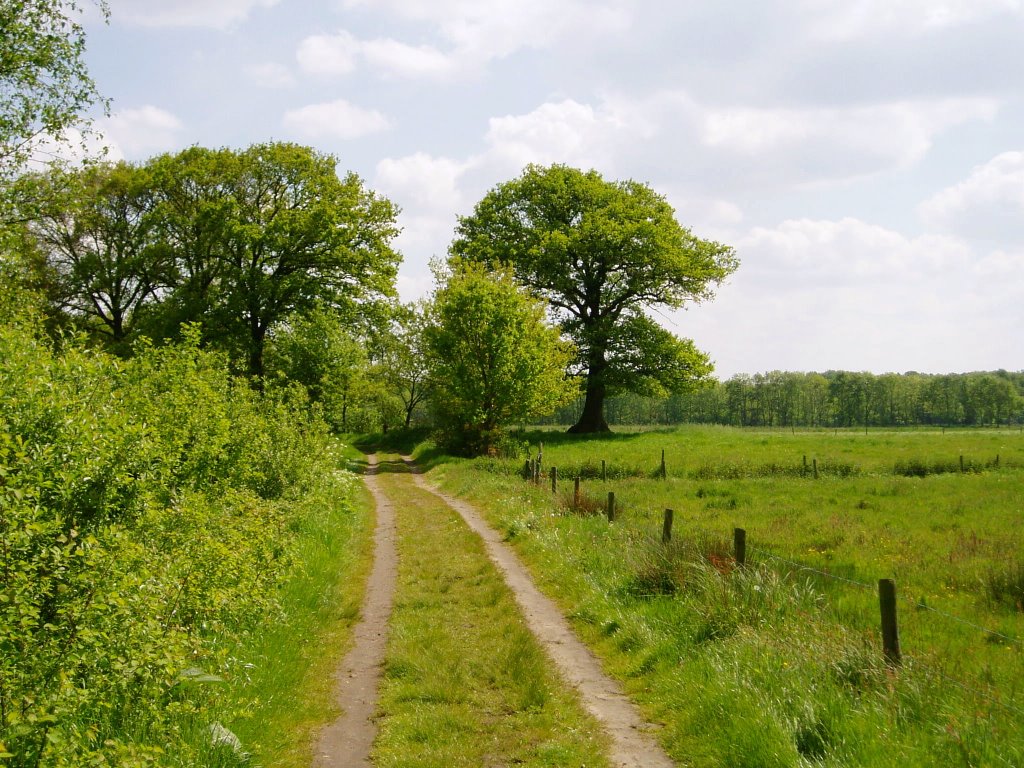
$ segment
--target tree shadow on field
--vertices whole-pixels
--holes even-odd
[[[666,426],[652,428],[618,427],[609,432],[591,433],[569,433],[562,427],[548,429],[544,428],[529,428],[525,430],[518,430],[511,434],[516,438],[532,444],[542,443],[551,446],[577,444],[589,442],[630,442],[653,434],[671,434],[678,431],[678,427]]]

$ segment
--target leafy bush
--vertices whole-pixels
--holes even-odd
[[[128,363],[70,344],[56,353],[30,321],[0,327],[0,765],[25,766],[233,764],[241,757],[214,757],[208,710],[218,696],[219,680],[233,667],[228,648],[275,612],[277,586],[286,573],[300,494],[323,472],[325,434],[289,389],[260,395],[229,374],[225,359],[198,349],[198,334],[192,331],[180,347],[142,348]]]

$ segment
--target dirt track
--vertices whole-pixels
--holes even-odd
[[[585,706],[600,722],[612,739],[611,763],[619,768],[670,768],[674,765],[651,735],[654,726],[644,722],[637,708],[627,698],[618,684],[603,672],[597,659],[572,631],[556,604],[538,590],[519,558],[471,505],[437,490],[425,480],[409,457],[403,457],[417,485],[438,497],[455,510],[486,545],[488,555],[502,573],[533,632],[555,664],[561,676],[578,690]],[[373,717],[388,635],[388,625],[397,574],[394,508],[379,486],[376,476],[377,458],[370,455],[366,482],[377,507],[374,566],[368,582],[361,620],[354,632],[354,645],[338,670],[338,702],[345,714],[323,731],[317,746],[316,765],[320,768],[340,768],[344,766],[370,766],[369,756],[376,729]]]
[[[315,752],[315,765],[321,768],[369,767],[371,747],[377,730],[373,719],[388,636],[397,572],[396,530],[394,508],[378,486],[376,455],[370,455],[365,481],[373,497],[376,509],[376,523],[374,535],[374,562],[367,584],[360,620],[353,632],[353,646],[336,672],[337,702],[344,714],[321,732]]]

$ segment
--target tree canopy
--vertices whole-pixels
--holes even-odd
[[[518,281],[549,303],[554,317],[579,349],[574,371],[586,376],[586,400],[582,415],[572,431],[587,432],[608,430],[602,409],[606,395],[619,391],[678,391],[710,374],[710,359],[687,340],[677,338],[647,317],[646,310],[678,307],[712,298],[715,288],[738,266],[732,247],[697,237],[678,223],[669,203],[647,185],[634,181],[608,182],[593,170],[585,172],[562,165],[530,166],[517,178],[489,190],[470,215],[460,218],[451,248],[452,257],[512,268]]]
[[[572,398],[576,387],[564,377],[572,351],[570,345],[560,339],[558,330],[545,324],[545,305],[522,290],[507,271],[489,272],[478,264],[457,265],[434,295],[425,336],[432,374],[434,407],[451,447],[466,453],[486,453],[495,446],[503,426],[549,413]]]
[[[53,169],[34,178],[37,185],[49,189],[28,230],[48,273],[49,293],[59,308],[86,322],[85,326],[120,345],[135,330],[155,338],[175,338],[184,322],[201,322],[205,340],[228,350],[244,371],[262,377],[268,332],[289,317],[324,305],[353,318],[358,307],[391,298],[400,257],[392,248],[397,210],[388,200],[367,189],[356,174],[337,175],[336,158],[301,145],[273,142],[241,150],[192,148],[139,165],[102,163],[78,170]]]
[[[82,123],[82,115],[90,107],[102,100],[84,64],[85,37],[83,28],[74,17],[81,11],[82,4],[76,0],[0,0],[0,183],[5,183],[20,170],[38,146],[38,140],[45,137],[63,139],[69,128]],[[104,14],[107,10],[105,2],[101,0],[97,5]],[[5,203],[9,188],[5,188],[0,205]],[[0,207],[0,216],[6,218],[7,212]]]

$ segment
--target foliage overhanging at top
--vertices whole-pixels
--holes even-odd
[[[0,0],[0,181],[7,181],[39,148],[39,140],[44,138],[61,139],[69,129],[82,122],[81,113],[102,100],[84,64],[85,37],[82,25],[73,17],[82,12],[82,4],[76,0]],[[102,13],[107,14],[106,2],[96,3]]]

